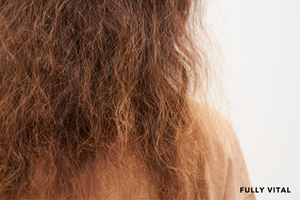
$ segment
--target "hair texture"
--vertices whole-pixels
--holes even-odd
[[[213,70],[209,60],[209,40],[203,22],[204,5],[202,1],[178,0],[0,0],[0,171],[0,197],[4,199],[22,199],[26,198],[57,199],[111,198],[128,199],[146,198],[167,199],[204,199],[208,197],[207,168],[213,162],[209,155],[209,137],[205,127],[214,126],[203,110],[196,109],[196,105],[192,97],[196,90],[202,102],[207,102],[211,76]],[[191,15],[197,20],[199,39],[197,44],[194,39],[195,33],[192,28]]]

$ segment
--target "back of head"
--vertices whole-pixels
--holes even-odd
[[[196,125],[194,105],[191,99],[192,90],[198,88],[203,92],[210,68],[207,54],[196,46],[191,38],[188,21],[193,3],[189,0],[19,0],[0,0],[0,144],[0,196],[5,199],[16,198],[108,198],[113,191],[106,184],[110,176],[117,172],[120,182],[113,186],[118,189],[118,198],[138,198],[133,188],[121,181],[130,177],[134,180],[140,180],[133,172],[140,167],[148,174],[147,185],[152,185],[157,194],[157,198],[184,199],[206,197],[206,189],[204,172],[205,156],[205,138],[200,134],[193,134]],[[120,192],[128,190],[127,194]]]

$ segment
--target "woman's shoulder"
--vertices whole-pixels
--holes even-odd
[[[206,136],[208,145],[207,158],[208,161],[206,169],[207,177],[210,193],[210,199],[219,199],[230,200],[241,199],[254,200],[255,198],[254,194],[244,193],[240,193],[240,187],[250,187],[251,184],[243,154],[235,129],[229,119],[221,112],[209,105],[200,103],[194,100],[194,106],[197,113],[198,121],[202,131],[204,131]]]
[[[219,146],[221,146],[223,153],[224,151],[228,154],[233,153],[234,149],[239,143],[236,133],[231,121],[219,110],[212,106],[206,103],[201,103],[193,99],[192,104],[196,121],[197,124],[204,133],[209,140],[211,142],[215,144],[223,144]]]

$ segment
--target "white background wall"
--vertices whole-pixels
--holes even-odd
[[[208,13],[211,19],[227,60],[226,65],[231,82],[230,97],[235,110],[234,123],[245,157],[253,187],[265,187],[264,193],[256,195],[258,200],[300,200],[300,0],[208,0]],[[291,194],[271,194],[266,191],[266,187],[289,187]]]

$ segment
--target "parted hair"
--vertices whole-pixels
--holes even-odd
[[[192,98],[196,91],[204,102],[208,99],[207,89],[212,71],[208,54],[209,38],[203,22],[204,5],[203,1],[179,0],[0,0],[0,199],[102,199],[112,198],[129,199],[146,198],[169,199],[206,199],[209,191],[206,174],[207,168],[212,162],[209,155],[209,136],[203,127],[211,124]],[[193,40],[195,33],[192,28],[195,23],[196,18],[200,41]]]

